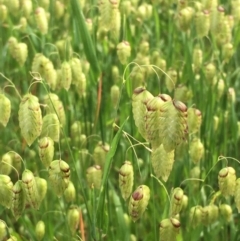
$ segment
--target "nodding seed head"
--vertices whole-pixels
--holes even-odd
[[[137,191],[138,192],[134,192],[132,195],[132,198],[136,201],[141,200],[143,198],[143,194],[142,193]]]
[[[180,220],[174,219],[176,218],[171,218],[170,220],[172,224],[175,228],[179,228],[181,225],[179,221]]]
[[[139,94],[146,90],[146,88],[144,87],[136,87],[138,88],[134,89],[134,94],[138,95]]]
[[[187,111],[187,107],[183,102],[175,100],[173,100],[173,104],[178,110],[182,112],[186,112]]]

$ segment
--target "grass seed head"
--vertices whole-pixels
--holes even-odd
[[[202,224],[208,226],[206,225],[210,225],[212,224],[216,221],[218,220],[219,212],[219,210],[217,206],[213,204],[203,207],[201,211],[202,211]]]
[[[231,167],[227,167],[220,170],[218,176],[218,182],[219,188],[221,192],[221,193],[224,197],[231,196],[229,195],[233,196],[234,194],[236,183],[236,174],[235,170]]]
[[[8,16],[8,7],[7,9],[6,5],[2,4],[0,4],[0,23],[1,23],[5,22]]]
[[[40,32],[44,35],[46,35],[48,32],[48,21],[46,12],[44,8],[40,7],[38,7],[35,11],[35,18],[37,25],[38,28]]]
[[[130,195],[132,192],[132,190],[134,178],[133,166],[132,166],[131,162],[127,161],[125,161],[123,165],[121,167],[119,171],[119,186],[121,191],[122,197],[125,199],[123,200],[127,200]]]
[[[193,227],[195,228],[196,227],[202,223],[202,207],[200,206],[195,206],[190,209],[189,218],[189,224]]]
[[[76,198],[76,190],[74,184],[70,181],[68,186],[65,190],[64,192],[64,196],[67,202],[74,202]]]
[[[171,219],[165,219],[161,221],[159,230],[160,236],[160,241],[176,241],[177,234],[179,233],[180,229],[180,224],[179,220],[178,220],[174,218],[169,218]]]
[[[48,168],[50,164],[53,160],[54,152],[54,144],[53,140],[49,137],[42,137],[38,142],[38,148],[39,156],[42,162],[46,168]]]
[[[115,108],[116,108],[119,101],[120,94],[120,90],[118,86],[117,85],[113,85],[111,88],[110,93],[112,106]]]
[[[9,176],[2,174],[0,174],[0,195],[1,199],[0,200],[0,204],[9,209],[11,207],[12,203],[13,194],[12,187],[13,189],[13,184]]]
[[[70,66],[69,62],[64,61],[61,65],[61,86],[68,91],[71,85],[72,81],[72,75],[71,64]]]
[[[131,55],[131,48],[130,44],[126,41],[123,41],[117,45],[117,52],[118,58],[121,63],[121,64],[125,65],[127,63],[128,59]]]
[[[35,179],[37,186],[39,197],[39,202],[41,203],[45,197],[47,192],[47,182],[44,178],[36,177],[35,178]]]
[[[67,215],[67,219],[71,232],[74,235],[75,234],[77,229],[78,229],[80,220],[80,216],[78,208],[74,206],[71,206],[69,210],[68,211]]]
[[[7,235],[7,227],[4,221],[0,219],[0,239],[1,241],[5,240],[5,239]]]
[[[148,204],[150,197],[150,191],[149,187],[145,185],[141,185],[133,192],[129,201],[129,205],[128,207],[129,213],[131,217],[134,222],[138,220],[141,217],[145,210]]]
[[[195,13],[195,22],[197,37],[200,38],[207,36],[209,36],[208,35],[210,28],[210,14],[208,10],[203,10],[205,11],[199,11]]]
[[[101,166],[97,165],[96,165],[89,167],[86,172],[86,177],[89,188],[93,188],[100,189],[101,185],[102,177],[102,170]]]
[[[219,211],[221,216],[223,217],[226,222],[230,222],[232,219],[232,207],[230,205],[226,204],[221,204],[219,207]]]
[[[40,241],[42,240],[45,234],[45,223],[41,220],[39,221],[38,221],[35,228],[35,232],[37,240]]]
[[[94,147],[93,157],[95,164],[101,166],[99,167],[103,168],[105,163],[106,157],[107,154],[110,149],[110,148],[109,144],[105,143],[99,142],[95,148]]]
[[[27,19],[29,18],[33,10],[33,5],[31,0],[21,0],[21,8],[23,16]]]
[[[0,163],[0,174],[10,175],[9,174],[11,173],[12,169],[12,157],[10,153],[7,153],[3,155],[1,160]]]
[[[177,17],[177,22],[178,26],[181,31],[187,31],[189,30],[192,23],[193,13],[194,15],[194,9],[191,7],[187,7],[182,9],[178,12]]]
[[[172,190],[170,209],[171,210],[170,212],[170,216],[173,217],[178,214],[179,214],[182,208],[183,202],[184,192],[181,188],[177,187],[178,188],[174,188],[173,192]]]
[[[239,177],[236,181],[236,185],[234,193],[234,200],[239,213],[240,213],[240,179]]]
[[[204,154],[204,146],[200,139],[199,138],[195,138],[193,139],[192,139],[190,143],[189,154],[191,161],[195,164],[199,163],[199,162],[202,158]]]
[[[64,16],[65,8],[64,4],[60,1],[55,1],[55,5],[54,6],[55,10],[54,13],[54,17],[58,20],[60,19]]]

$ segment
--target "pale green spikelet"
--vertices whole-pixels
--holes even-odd
[[[189,218],[189,223],[191,226],[195,228],[196,227],[202,223],[202,206],[195,206],[190,209]]]
[[[35,11],[35,18],[37,25],[37,27],[42,34],[45,35],[48,33],[48,21],[46,12],[44,8],[40,7],[38,7]]]
[[[170,216],[173,217],[178,214],[179,214],[182,208],[183,202],[184,191],[179,187],[175,188],[174,188],[171,195],[170,212]]]
[[[0,163],[0,174],[10,175],[9,174],[11,173],[12,169],[12,157],[10,153],[7,153],[3,155],[1,160]]]
[[[176,18],[178,26],[181,31],[187,31],[189,30],[191,25],[194,12],[194,9],[193,8],[188,6],[189,7],[186,7],[180,10],[177,15],[177,20]]]
[[[27,19],[29,18],[33,10],[33,4],[31,0],[21,0],[21,9],[23,16]]]
[[[232,207],[230,205],[226,204],[221,204],[219,207],[219,211],[221,216],[227,221],[225,222],[230,222],[232,219]]]
[[[172,218],[168,219],[165,219],[161,221],[159,230],[160,236],[160,241],[176,241],[177,234],[179,233],[181,224],[180,223],[176,218]]]
[[[79,226],[80,219],[80,215],[79,211],[77,207],[72,205],[68,211],[67,216],[68,225],[69,225],[72,235],[74,235],[76,232]]]
[[[169,152],[176,148],[181,143],[186,140],[187,135],[188,131],[187,126],[187,108],[185,104],[179,101],[174,100],[172,101],[168,101],[163,105],[162,106],[160,110],[161,126],[160,137],[162,140],[163,145],[166,151]]]
[[[48,168],[50,164],[53,160],[54,152],[54,144],[53,140],[49,137],[42,137],[38,142],[38,150],[40,159],[46,168]]]
[[[240,179],[239,177],[236,181],[236,185],[234,195],[234,200],[239,213],[240,213]]]
[[[15,58],[15,46],[17,46],[18,42],[16,38],[14,37],[10,37],[8,40],[8,45],[9,51],[12,57]]]
[[[38,190],[37,185],[35,178],[33,174],[30,170],[27,169],[26,168],[22,174],[22,185],[26,198],[26,203],[35,209],[39,209],[39,207],[40,203]]]
[[[123,199],[126,200],[127,200],[132,192],[133,183],[134,177],[133,167],[130,161],[125,161],[123,165],[121,167],[119,171],[119,185]]]
[[[128,59],[131,55],[131,47],[129,43],[130,42],[124,41],[123,41],[117,45],[117,55],[119,60],[122,65],[126,64],[128,60]]]
[[[18,114],[19,124],[21,131],[22,135],[30,147],[32,144],[35,140],[41,133],[42,127],[42,117],[40,105],[37,97],[29,93],[24,96],[21,101]]]
[[[199,138],[193,138],[195,139],[191,140],[189,150],[189,154],[191,161],[195,164],[199,163],[199,162],[202,158],[204,154],[204,146]]]
[[[35,180],[37,185],[39,199],[39,203],[41,203],[45,197],[47,192],[47,182],[44,178],[36,177],[35,176]]]
[[[154,96],[143,87],[139,87],[135,89],[132,98],[132,108],[133,116],[134,120],[139,132],[142,136],[143,138],[147,139],[146,129],[145,122],[145,116],[147,112],[147,108],[146,106],[148,101],[152,99],[153,97]]]
[[[201,178],[200,177],[201,171],[199,166],[198,165],[194,167],[190,170],[190,178],[197,179]],[[191,187],[196,191],[197,190],[198,190],[200,183],[198,180],[194,180],[192,183]]]
[[[97,146],[94,149],[93,155],[94,163],[97,165],[101,166],[101,168],[103,168],[105,163],[106,157],[107,154],[110,149],[110,148],[109,144],[105,143],[99,142]]]
[[[72,74],[72,84],[76,84],[77,85],[80,79],[80,75],[82,74],[82,67],[80,59],[76,58],[72,58],[69,63],[70,63]]]
[[[71,85],[72,81],[72,77],[71,64],[70,66],[69,62],[65,61],[61,64],[61,86],[68,91]]]
[[[50,5],[50,0],[38,0],[39,7],[40,6],[42,7],[46,10],[48,10]]]
[[[206,206],[201,209],[202,213],[202,224],[208,226],[206,225],[210,225],[212,224],[216,221],[218,220],[219,212],[218,207],[216,205],[212,204],[211,204],[207,206]]]
[[[120,93],[120,89],[118,85],[113,85],[111,88],[110,92],[111,100],[111,101],[113,108],[116,108],[119,101]]]
[[[192,99],[193,95],[192,90],[185,85],[184,85],[181,84],[177,86],[174,91],[174,99],[176,99],[182,102],[186,103],[190,100]]]
[[[4,241],[7,236],[7,227],[4,221],[0,219],[0,240],[3,241]]]
[[[76,90],[79,96],[80,97],[84,97],[86,96],[86,92],[87,84],[86,75],[83,73],[82,72],[79,76],[78,81],[75,85],[76,85]]]
[[[205,11],[199,11],[195,13],[195,22],[197,37],[200,38],[207,36],[209,36],[208,35],[210,28],[210,14],[208,10],[203,10]]]
[[[153,69],[157,72],[157,73],[159,77],[163,76],[165,71],[166,71],[166,60],[163,58],[162,57],[158,51],[154,51],[151,55],[151,61],[150,59],[151,64],[156,66],[158,67]]]
[[[206,80],[207,80],[209,84],[214,84],[214,78],[216,74],[216,68],[215,64],[210,62],[211,63],[208,63],[205,67],[205,74]]]
[[[100,189],[101,185],[102,177],[102,170],[101,166],[97,165],[96,165],[89,167],[86,172],[86,177],[89,188],[93,188]]]
[[[35,228],[35,232],[37,240],[40,241],[42,240],[45,234],[45,223],[41,220],[39,220],[36,225]]]
[[[165,82],[167,90],[170,92],[172,92],[174,89],[177,82],[178,74],[177,76],[177,71],[175,69],[171,68],[169,70],[168,68],[166,79],[165,77]]]
[[[11,103],[9,99],[3,94],[0,94],[0,113],[1,113],[0,118],[0,122],[5,128],[9,120],[11,112]]]
[[[51,184],[54,191],[58,197],[62,196],[66,188],[68,187],[70,175],[70,168],[68,164],[65,161],[61,160],[55,160],[53,161],[52,161],[49,167],[49,181]]]
[[[1,199],[0,200],[0,204],[9,209],[11,207],[12,203],[13,194],[12,187],[13,189],[13,184],[10,177],[6,175],[2,174],[0,174],[0,195]]]
[[[170,151],[171,152],[166,152],[162,144],[160,146],[152,150],[151,159],[152,166],[155,174],[158,178],[162,178],[165,182],[167,181],[172,169],[174,161],[174,150]]]
[[[55,13],[54,16],[57,20],[61,19],[64,15],[65,9],[64,3],[63,3],[60,1],[55,1],[54,8],[55,11],[53,12]]]
[[[231,196],[229,195],[233,196],[234,194],[236,183],[236,171],[231,167],[227,167],[220,170],[218,176],[218,182],[219,188],[221,192],[221,193],[224,197]]]
[[[164,117],[163,119],[161,115],[164,113],[161,110],[165,103],[171,102],[171,98],[169,95],[163,94],[159,94],[159,95],[155,97],[148,101],[146,106],[147,110],[145,117],[145,124],[147,140],[149,140],[151,144],[153,149],[159,147],[163,140],[162,137],[163,127],[164,129],[163,125]]]
[[[18,180],[14,185],[12,189],[13,193],[13,198],[11,208],[13,215],[17,221],[19,218],[22,214],[25,208],[26,200],[25,194],[22,185],[22,180]]]
[[[60,134],[60,125],[59,120],[56,114],[55,113],[51,113],[46,115],[43,117],[43,123],[41,136],[43,137],[47,136],[51,138],[54,142],[59,142]]]
[[[24,43],[17,43],[14,47],[14,56],[13,56],[16,60],[20,66],[23,66],[26,61],[28,54],[28,48],[26,44]]]
[[[200,127],[202,122],[202,116],[201,111],[195,108],[191,107],[189,109],[188,107],[187,116],[187,121],[189,134],[194,134],[199,132],[200,131]]]
[[[131,217],[134,222],[138,220],[141,217],[145,210],[148,204],[150,197],[150,190],[148,186],[144,185],[141,185],[133,192],[129,201],[129,205],[128,207],[129,213]]]
[[[1,23],[5,22],[8,16],[8,9],[6,5],[2,4],[0,4],[0,23]]]
[[[68,186],[65,190],[64,192],[64,196],[67,202],[71,202],[75,201],[76,197],[76,190],[74,185],[73,182],[70,181]]]
[[[203,52],[200,47],[200,46],[197,45],[193,50],[193,57],[192,55],[193,61],[193,66],[194,72],[198,73],[202,66],[203,58]]]

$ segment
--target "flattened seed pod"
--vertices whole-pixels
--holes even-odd
[[[47,112],[47,114],[56,114],[57,112],[57,115],[62,126],[64,126],[66,122],[66,118],[64,108],[62,103],[58,96],[56,94],[50,93],[50,94],[45,96],[44,98],[44,102],[47,106],[46,110]],[[50,136],[49,134],[48,136]],[[54,139],[53,137],[52,139]]]
[[[64,14],[65,8],[64,3],[63,3],[60,1],[56,1],[54,7],[55,12],[54,16],[58,21],[62,16],[63,18]]]
[[[239,177],[236,181],[236,185],[235,189],[234,196],[235,203],[239,213],[240,213],[240,179]]]
[[[194,71],[198,73],[200,69],[202,66],[203,57],[203,53],[199,46],[196,46],[193,51],[193,63]]]
[[[70,228],[72,234],[74,235],[79,226],[80,216],[78,208],[75,206],[71,206],[69,210],[68,209],[67,218],[68,224]]]
[[[149,92],[143,87],[139,87],[135,89],[132,98],[132,106],[133,116],[134,120],[139,132],[142,136],[143,138],[147,139],[146,129],[145,122],[145,116],[147,112],[147,108],[146,106],[147,102],[153,98],[153,95]]]
[[[117,52],[118,58],[121,63],[122,65],[123,63],[123,65],[127,63],[129,56],[130,58],[131,52],[131,47],[129,43],[126,41],[124,41],[120,43],[117,46]]]
[[[5,239],[7,235],[7,227],[4,221],[0,219],[0,239],[1,241],[5,240]]]
[[[0,118],[0,122],[5,128],[9,120],[11,112],[11,103],[9,99],[3,94],[0,94],[0,113],[1,113]]]
[[[47,136],[51,138],[54,142],[59,142],[60,134],[60,125],[59,120],[56,114],[54,113],[50,114],[48,114],[43,117],[43,123],[41,136],[43,137]]]
[[[101,185],[102,177],[102,170],[101,166],[97,165],[96,165],[89,167],[86,172],[86,177],[89,188],[93,188],[100,189]]]
[[[35,179],[37,186],[39,197],[39,203],[41,203],[45,197],[47,192],[47,181],[44,179],[39,177],[35,177]]]
[[[141,217],[145,210],[148,204],[150,197],[150,191],[149,187],[145,185],[141,185],[133,192],[129,201],[129,205],[128,207],[129,213],[131,217],[134,222],[138,220]]]
[[[13,192],[12,193],[13,184],[9,176],[1,174],[0,175],[0,204],[9,209],[10,208],[12,204]]]
[[[21,9],[24,17],[26,17],[28,19],[30,15],[31,14],[33,9],[32,2],[31,0],[22,0],[21,3]]]
[[[22,185],[26,198],[26,203],[28,204],[35,209],[39,209],[40,201],[37,185],[35,178],[33,174],[30,170],[27,169],[26,168],[22,174]]]
[[[21,101],[18,114],[19,122],[20,127],[22,135],[26,141],[29,146],[31,146],[35,139],[40,135],[42,128],[42,118],[41,109],[37,97],[29,93],[24,96]]]
[[[6,22],[4,21],[7,19],[8,15],[8,7],[7,9],[6,5],[2,4],[0,4],[0,23]]]
[[[202,211],[202,224],[208,226],[206,225],[210,225],[212,224],[216,221],[217,221],[219,215],[219,211],[217,206],[213,204],[203,207],[201,211]]]
[[[106,156],[109,150],[110,150],[110,146],[106,143],[102,144],[102,142],[99,142],[97,146],[96,146],[94,150],[93,157],[95,164],[101,166],[101,168],[103,168],[105,163]]]
[[[11,173],[12,169],[12,157],[10,153],[7,153],[3,155],[1,160],[0,163],[0,174],[10,175],[9,174]]]
[[[64,196],[67,202],[73,202],[76,198],[76,190],[74,185],[70,180],[68,187],[66,188],[64,192]]]
[[[45,234],[45,223],[41,220],[36,224],[35,231],[36,237],[38,241],[41,241],[43,238]]]
[[[151,154],[151,161],[153,169],[155,174],[158,178],[162,178],[165,182],[167,181],[172,169],[174,161],[174,150],[170,151],[171,152],[166,152],[162,144],[157,148],[155,150],[154,148]]]
[[[202,121],[202,115],[200,110],[190,107],[189,109],[188,107],[187,114],[187,118],[188,128],[189,134],[191,134],[199,132]]]
[[[189,220],[189,224],[194,227],[195,227],[201,224],[202,222],[202,207],[200,206],[195,206],[190,209]]]
[[[53,140],[49,137],[42,137],[38,142],[38,148],[39,156],[42,162],[46,168],[49,167],[50,164],[53,160],[54,152],[54,144]]]
[[[110,92],[111,100],[111,101],[113,108],[116,108],[119,101],[120,93],[120,91],[119,86],[115,85],[114,84],[111,88]]]
[[[185,104],[179,101],[174,100],[172,101],[168,101],[162,106],[160,112],[161,110],[160,118],[161,116],[161,129],[162,127],[161,136],[163,145],[166,151],[169,152],[176,148],[176,146],[183,142],[186,138],[187,132],[188,134],[187,123],[187,108]]]
[[[172,191],[170,207],[170,216],[172,217],[180,213],[180,212],[182,208],[184,192],[183,191],[181,188],[178,187],[176,188]]]
[[[205,10],[204,11],[200,11],[195,13],[195,22],[197,37],[199,38],[203,38],[201,37],[207,36],[210,29],[210,16],[209,11]]]
[[[174,69],[170,68],[167,72],[167,75],[165,81],[166,86],[169,92],[172,92],[174,89],[176,85],[177,81],[177,71]]]
[[[8,40],[8,45],[9,51],[12,57],[15,58],[15,46],[16,46],[18,42],[16,38],[14,37],[10,37]]]
[[[199,163],[199,162],[203,156],[204,154],[204,147],[200,139],[198,138],[193,138],[195,139],[191,140],[190,145],[189,154],[191,161],[195,164]]]
[[[39,7],[35,10],[35,18],[37,25],[38,28],[40,32],[44,35],[48,33],[48,21],[46,13],[44,9],[45,8]]]
[[[18,180],[14,185],[12,189],[13,193],[13,198],[11,208],[13,214],[16,220],[21,216],[25,208],[25,195],[22,186],[22,181],[20,180]]]
[[[67,90],[68,91],[71,85],[72,81],[72,74],[71,67],[69,63],[70,62],[64,61],[61,65],[61,86]]]
[[[179,233],[180,229],[180,224],[179,220],[178,220],[174,218],[169,218],[171,219],[165,219],[161,221],[159,230],[160,232],[160,241],[176,241],[177,234]]]
[[[236,183],[236,174],[235,170],[231,167],[227,167],[220,170],[218,176],[218,182],[219,188],[223,196],[226,197],[230,195],[234,195]]]
[[[58,197],[62,196],[62,195],[67,187],[68,187],[69,183],[70,174],[70,170],[69,166],[65,161],[61,160],[55,160],[53,161],[52,161],[49,167],[49,180],[52,186],[54,191]]]
[[[146,130],[147,140],[149,140],[151,144],[153,149],[159,147],[163,140],[162,138],[163,126],[162,120],[164,120],[161,115],[162,115],[161,110],[165,103],[170,102],[171,104],[171,98],[169,95],[161,94],[157,96],[148,101],[147,106],[147,111],[145,117],[145,126]]]
[[[80,59],[76,58],[72,58],[70,61],[70,63],[72,74],[72,82],[73,84],[77,84],[79,82],[80,76],[82,73],[82,67]]]
[[[230,205],[226,204],[221,204],[219,207],[219,211],[221,216],[228,222],[230,222],[232,219],[232,207]]]
[[[127,200],[130,195],[132,192],[133,183],[134,177],[133,167],[130,161],[125,161],[123,165],[121,167],[119,171],[119,186],[121,191],[122,197],[125,199],[123,200]]]
[[[24,43],[17,43],[14,47],[14,53],[15,51],[14,57],[20,66],[23,66],[26,61],[28,54],[28,49],[26,44]]]

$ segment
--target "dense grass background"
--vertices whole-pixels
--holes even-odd
[[[20,154],[25,165],[18,169],[20,177],[25,167],[36,175],[48,180],[48,172],[39,159],[37,141],[29,148],[21,135],[18,118],[20,99],[5,76],[10,79],[22,97],[29,91],[40,99],[43,104],[43,97],[50,91],[56,93],[62,102],[66,113],[66,122],[61,131],[61,142],[55,144],[54,160],[61,159],[69,164],[71,171],[71,180],[75,187],[77,195],[74,202],[68,203],[64,197],[58,198],[49,184],[47,194],[38,211],[27,207],[19,220],[15,220],[10,210],[0,205],[0,218],[6,222],[9,233],[17,236],[19,240],[36,240],[35,226],[39,220],[44,220],[46,231],[43,240],[140,240],[159,240],[159,223],[169,216],[169,203],[166,191],[170,194],[173,187],[182,187],[188,198],[188,207],[180,214],[181,230],[176,240],[209,240],[230,241],[239,240],[239,216],[233,197],[225,198],[218,194],[218,171],[225,166],[232,166],[239,177],[239,132],[238,128],[239,110],[240,22],[235,21],[232,33],[233,54],[227,63],[224,59],[224,53],[215,33],[209,32],[207,37],[197,38],[196,25],[193,17],[186,32],[179,28],[178,1],[132,1],[131,13],[121,11],[121,25],[118,38],[111,32],[102,31],[99,16],[99,5],[97,1],[61,1],[64,5],[64,15],[57,20],[55,2],[50,0],[46,10],[49,14],[47,35],[40,33],[33,13],[38,6],[44,6],[44,1],[32,1],[33,10],[27,19],[27,27],[21,30],[20,17],[25,16],[22,10],[26,3],[22,0],[18,11],[12,8],[17,1],[1,1],[1,6],[6,5],[9,10],[7,17],[0,25],[0,88],[11,101],[11,116],[6,128],[0,125],[0,155],[12,150]],[[184,93],[180,99],[189,107],[195,107],[202,112],[201,130],[198,135],[204,146],[204,155],[199,163],[201,182],[189,180],[191,171],[194,166],[189,156],[189,144],[192,138],[178,149],[184,153],[176,155],[173,169],[167,182],[158,181],[152,177],[153,172],[150,161],[150,152],[142,145],[134,145],[141,143],[149,147],[136,128],[132,114],[131,99],[133,89],[142,84],[155,96],[161,93],[168,93],[174,98],[181,85],[186,86],[190,94]],[[81,96],[74,85],[67,91],[60,87],[52,91],[45,82],[32,84],[34,80],[30,72],[35,53],[42,53],[53,62],[55,69],[60,69],[62,61],[69,61],[74,55],[80,58],[87,82],[85,97]],[[151,191],[149,204],[141,219],[134,223],[128,215],[128,202],[123,201],[118,184],[118,171],[125,160],[130,160],[134,168],[134,189],[142,184],[148,185]],[[231,204],[233,215],[229,223],[221,215],[213,225],[192,227],[188,216],[191,207],[198,205],[205,206],[214,201],[217,206],[223,203]],[[88,187],[86,180],[86,169],[94,164],[93,152],[99,141],[109,144],[111,148],[106,157],[101,191]],[[28,56],[23,67],[11,56],[8,43],[9,37],[14,37],[20,42],[26,43],[28,47]],[[76,233],[72,234],[67,215],[71,205],[77,205],[82,216]],[[124,66],[119,62],[116,45],[123,40],[128,41],[131,47],[131,55]],[[197,74],[193,67],[193,51],[197,45],[201,48],[203,61]],[[216,84],[212,84],[207,81],[205,68],[208,63],[213,63],[216,67]],[[216,5],[223,5],[226,15],[231,15],[237,1],[218,1]],[[111,88],[115,83],[119,88],[119,98],[115,109],[111,97]],[[147,3],[152,9],[152,15],[140,14],[138,7]],[[173,91],[168,90],[169,79],[167,75],[173,77],[173,69],[176,71],[176,84]],[[76,121],[81,121],[81,130],[71,134],[71,125]],[[166,63],[165,69],[154,57],[156,50]],[[19,178],[15,170],[9,174],[14,184]],[[229,87],[235,89],[236,101],[231,101]],[[89,33],[85,19],[92,19],[92,31]],[[151,70],[149,64],[161,67],[165,71]],[[224,81],[221,97],[218,85],[220,78]],[[80,133],[86,136],[87,142],[79,142]],[[56,48],[59,39],[65,42],[62,48]],[[214,116],[218,117],[218,127],[215,126]],[[187,4],[194,8],[196,0]],[[138,77],[133,75],[133,68],[139,73]],[[45,106],[42,106],[42,115],[46,114]],[[118,70],[117,77],[113,71],[114,66]],[[219,155],[228,157],[220,160]],[[120,8],[126,1],[120,1]],[[198,188],[194,188],[195,183],[199,183]]]

